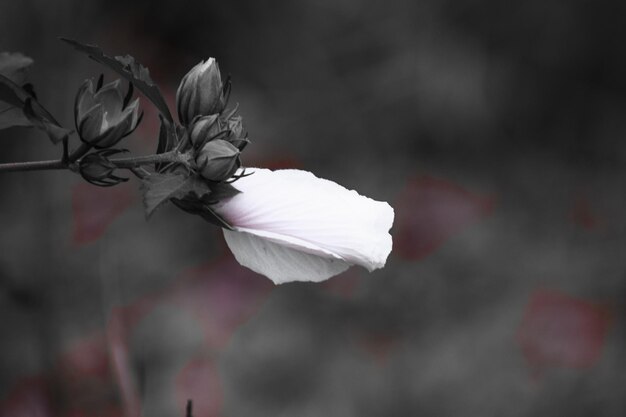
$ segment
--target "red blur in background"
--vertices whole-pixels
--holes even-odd
[[[538,290],[531,295],[521,324],[518,330],[517,339],[526,360],[533,371],[540,372],[544,369],[554,367],[562,367],[583,369],[593,367],[601,358],[602,352],[611,323],[611,315],[608,309],[585,300],[577,298],[556,291]]]
[[[405,259],[418,260],[427,257],[435,251],[451,237],[461,232],[467,227],[492,213],[494,209],[494,198],[473,193],[456,184],[444,179],[427,176],[422,176],[409,181],[396,202],[396,219],[394,227],[394,252]]]

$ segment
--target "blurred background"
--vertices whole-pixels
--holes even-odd
[[[41,100],[65,126],[72,126],[73,95],[85,78],[97,76],[104,69],[57,40],[59,35],[99,45],[110,55],[131,54],[148,67],[172,107],[179,79],[196,63],[213,55],[233,80],[231,103],[237,103],[252,142],[244,154],[244,165],[308,170],[378,200],[388,201],[395,208],[394,249],[384,269],[370,273],[356,267],[322,284],[295,283],[278,286],[235,263],[216,227],[168,205],[146,222],[136,180],[104,190],[84,183],[69,171],[0,174],[0,417],[96,416],[183,417],[186,399],[194,400],[194,416],[469,416],[626,415],[626,214],[626,45],[626,4],[618,1],[549,0],[520,2],[423,0],[374,2],[308,0],[267,2],[11,0],[0,3],[0,50],[25,53],[36,61],[28,74]],[[56,158],[60,153],[40,131],[13,128],[0,131],[1,162]],[[157,116],[144,98],[144,123],[123,145],[139,155],[156,150]]]

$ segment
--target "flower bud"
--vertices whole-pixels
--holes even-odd
[[[239,157],[240,152],[237,148],[225,140],[217,139],[207,142],[198,153],[196,159],[196,163],[201,176],[211,181],[222,181],[231,177],[241,165]]]
[[[195,119],[190,130],[190,138],[192,143],[198,148],[200,148],[210,141],[216,139],[221,139],[230,143],[241,151],[249,141],[247,139],[244,134],[241,116],[231,116],[228,120],[215,114],[214,115],[199,117]]]
[[[249,143],[247,136],[244,132],[241,116],[233,116],[228,119],[227,122],[228,129],[230,130],[230,134],[227,138],[227,140],[241,151],[243,150],[245,146]]]
[[[231,132],[232,137],[235,138],[239,139],[243,137],[243,130],[242,117],[240,116],[234,116],[230,118],[227,121],[228,128]]]
[[[190,139],[192,143],[198,147],[202,146],[207,142],[215,138],[221,131],[221,124],[216,113],[211,115],[198,118],[194,121],[190,130]]]
[[[87,155],[79,160],[79,171],[82,177],[87,181],[92,184],[100,186],[111,186],[129,180],[126,178],[119,177],[113,174],[116,168],[116,166],[107,158],[110,155],[118,151],[106,150],[105,151],[95,152]]]
[[[125,95],[121,88],[121,81],[117,80],[102,86],[100,81],[95,89],[92,80],[86,80],[77,93],[75,104],[75,121],[78,134],[82,141],[101,149],[113,146],[135,129],[139,122],[138,107],[138,98],[129,104],[128,102],[132,94],[132,86]]]
[[[230,83],[223,84],[217,62],[214,58],[210,58],[205,62],[201,62],[195,66],[183,77],[178,88],[176,97],[178,114],[181,124],[186,126],[197,116],[206,116],[214,114],[220,114],[224,109],[227,102]]]

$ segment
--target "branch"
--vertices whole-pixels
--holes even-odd
[[[114,164],[117,168],[124,169],[133,169],[141,166],[162,163],[175,162],[185,164],[189,164],[189,157],[175,150],[163,153],[137,157],[133,157],[110,159],[110,162]],[[80,162],[78,161],[73,163],[71,154],[68,162],[61,160],[52,160],[24,162],[8,163],[0,164],[0,172],[36,171],[70,169],[75,164]]]
[[[9,172],[28,171],[51,170],[55,170],[66,169],[70,167],[64,162],[60,160],[47,160],[45,161],[19,162],[12,163],[8,163],[0,164],[0,172]]]

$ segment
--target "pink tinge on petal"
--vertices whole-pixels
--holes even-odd
[[[220,411],[223,403],[223,394],[222,387],[216,365],[210,358],[202,356],[191,360],[181,371],[176,378],[175,383],[175,396],[180,409],[184,410],[188,400],[192,400],[194,416],[212,417],[216,417],[221,415]]]
[[[394,238],[396,252],[405,259],[416,260],[424,258],[434,252],[452,236],[463,231],[467,227],[493,212],[494,202],[492,197],[474,194],[457,185],[446,180],[434,178],[429,176],[423,176],[409,182],[399,198],[396,206],[397,216]]]
[[[0,404],[0,417],[54,417],[56,414],[52,408],[51,398],[49,388],[45,379],[38,377],[32,377],[20,381],[12,387],[6,396]]]
[[[383,267],[392,247],[392,240],[389,231],[393,223],[394,211],[387,203],[370,199],[331,181],[319,178],[309,172],[297,170],[283,170],[273,171],[255,168],[245,168],[250,175],[235,182],[234,186],[243,192],[216,206],[216,211],[239,231],[247,233],[241,235],[225,232],[227,242],[240,262],[245,261],[249,267],[266,275],[265,270],[271,270],[277,274],[277,281],[308,280],[303,275],[293,280],[274,267],[281,266],[278,248],[271,245],[263,246],[260,241],[249,236],[253,235],[277,245],[322,258],[341,260],[350,265],[360,265],[371,271]],[[271,250],[276,256],[274,265],[265,265],[261,253]],[[313,258],[301,259],[304,263],[313,264]],[[283,254],[295,257],[294,253]],[[341,272],[336,270],[331,276]]]
[[[253,272],[240,266],[230,257],[224,257],[216,261],[212,261],[207,264],[191,270],[184,274],[177,288],[172,295],[172,301],[181,308],[190,311],[199,321],[203,326],[205,339],[207,346],[216,349],[221,349],[229,342],[233,332],[259,309],[272,288],[271,284]]]
[[[72,205],[74,225],[73,242],[78,245],[88,243],[97,240],[106,231],[107,227],[133,203],[134,197],[134,193],[129,184],[122,184],[112,187],[100,187],[85,183],[75,185],[72,191]]]
[[[607,309],[584,300],[553,291],[538,290],[533,293],[527,306],[525,314],[517,333],[517,340],[530,367],[536,372],[549,367],[587,368],[592,366],[600,359],[602,350],[611,321],[611,315]]]

